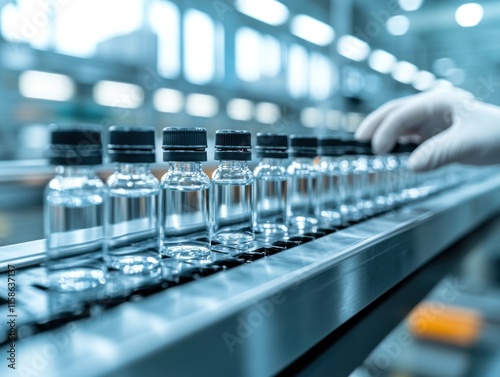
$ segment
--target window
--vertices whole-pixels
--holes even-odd
[[[213,80],[215,71],[215,27],[214,23],[210,17],[204,13],[193,9],[188,9],[185,14],[184,19],[184,71],[185,77],[189,82],[200,85],[205,84]]]
[[[74,56],[89,57],[95,54],[98,45],[112,38],[129,34],[140,28],[143,18],[143,4],[141,0],[128,0],[125,7],[122,0],[73,0],[61,4],[57,3],[53,7],[57,15],[54,19],[55,43],[55,51]],[[123,49],[123,43],[117,47]],[[45,2],[37,1],[40,5]]]
[[[158,73],[162,76],[168,78],[173,78],[179,76],[180,66],[180,16],[178,7],[170,1],[161,1],[157,0],[151,4],[149,19],[151,27],[157,35],[158,40],[157,47],[157,52],[158,56],[157,67]]]
[[[309,91],[311,99],[320,101],[326,99],[330,96],[331,92],[332,74],[330,61],[327,56],[316,52],[312,52],[311,55],[309,69]]]
[[[288,89],[293,98],[300,98],[306,96],[308,88],[308,54],[306,50],[303,46],[296,44],[292,44],[289,51],[288,70]]]
[[[261,61],[260,54],[260,37],[259,33],[252,29],[244,27],[237,30],[235,41],[236,44],[235,49],[235,58],[236,72],[239,78],[242,80],[250,82],[257,81],[261,78],[260,61]]]

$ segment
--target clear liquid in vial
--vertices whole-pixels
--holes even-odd
[[[244,244],[253,241],[254,237],[252,229],[252,184],[230,184],[216,183],[214,186],[214,236],[217,241],[226,245],[235,245]]]
[[[163,215],[161,227],[161,234],[162,252],[167,255],[183,260],[200,259],[206,259],[210,251],[210,227],[208,203],[209,203],[209,189],[208,185],[201,188],[163,188],[161,191],[164,215]]]
[[[320,177],[319,182],[320,186],[319,190],[320,194],[317,213],[324,226],[333,226],[340,225],[341,221],[340,203],[342,202],[343,193],[342,190],[340,176],[339,174],[333,174],[323,173]]]
[[[102,261],[102,247],[104,239],[104,214],[103,210],[104,200],[103,196],[97,193],[81,191],[69,191],[64,193],[49,194],[46,199],[45,223],[46,221],[47,257],[46,266],[49,273],[49,286],[53,289],[64,291],[81,291],[101,285],[104,281],[104,274],[101,267]]]
[[[286,218],[286,203],[287,183],[286,176],[281,179],[270,179],[255,177],[254,183],[256,200],[254,204],[255,212],[255,221],[254,228],[255,232],[260,233],[265,237],[281,238],[287,233]]]
[[[156,236],[157,202],[156,190],[146,189],[138,189],[132,192],[128,189],[126,194],[120,194],[120,190],[110,190],[109,200],[107,253],[108,265],[127,274],[146,273],[159,266],[160,260],[159,253],[148,249],[147,247],[155,244],[154,240]]]
[[[288,199],[289,207],[289,222],[291,230],[301,232],[312,231],[318,224],[318,220],[316,217],[315,203],[317,190],[316,189],[318,180],[316,175],[309,176],[291,176]]]

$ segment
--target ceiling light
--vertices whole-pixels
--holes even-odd
[[[329,25],[309,16],[300,14],[296,16],[292,19],[290,27],[291,29],[291,33],[301,38],[310,42],[321,46],[325,46],[329,44],[334,40],[335,34],[334,29]]]
[[[136,109],[142,105],[144,97],[144,92],[139,86],[132,84],[110,81],[100,81],[94,86],[93,95],[96,103],[105,106]]]
[[[238,11],[248,16],[268,24],[275,26],[285,23],[288,18],[289,14],[288,8],[280,2],[273,0],[238,0],[235,5]]]
[[[388,32],[392,35],[396,36],[400,36],[405,34],[409,31],[410,23],[409,18],[403,15],[395,15],[397,16],[390,17],[386,22],[386,27]]]
[[[270,124],[275,123],[281,117],[281,113],[279,108],[277,104],[266,102],[261,102],[256,105],[256,112],[255,116],[257,121],[261,123],[265,123]]]
[[[202,94],[188,94],[186,101],[186,112],[191,115],[201,117],[213,117],[218,113],[219,109],[219,105],[218,101],[214,96]]]
[[[424,91],[430,89],[435,83],[435,75],[427,71],[422,70],[422,71],[417,72],[414,76],[413,81],[413,87],[418,90],[420,91]]]
[[[392,76],[395,80],[400,82],[404,84],[408,84],[412,82],[414,77],[418,70],[416,66],[406,61],[399,61],[395,66],[392,72]]]
[[[24,71],[19,78],[19,91],[24,97],[60,101],[67,101],[71,99],[75,92],[75,86],[73,81],[69,76],[39,71]]]
[[[407,11],[414,11],[419,9],[422,5],[423,4],[423,0],[398,0],[399,5],[402,10]]]
[[[177,90],[164,88],[160,88],[154,93],[153,100],[154,107],[160,112],[175,113],[182,111],[184,101],[183,94]]]
[[[253,104],[250,100],[238,98],[235,98],[230,100],[227,104],[227,115],[231,118],[237,120],[248,121],[252,119],[253,113]]]
[[[468,3],[462,5],[458,7],[455,13],[455,17],[456,21],[460,26],[465,27],[471,27],[475,26],[481,22],[484,13],[483,8],[480,4],[474,3]]]
[[[391,72],[393,68],[397,61],[395,56],[383,50],[378,49],[373,51],[370,55],[368,62],[368,65],[374,70],[383,74],[386,74]]]
[[[337,45],[337,49],[340,55],[352,60],[357,61],[362,61],[367,58],[370,51],[369,45],[365,42],[353,36],[349,35],[344,35],[339,38]]]

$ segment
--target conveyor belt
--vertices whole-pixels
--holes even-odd
[[[428,199],[371,219],[248,264],[231,268],[196,281],[167,289],[145,298],[138,296],[138,301],[131,300],[101,313],[90,313],[94,318],[80,320],[55,330],[43,332],[20,341],[17,346],[20,363],[38,376],[132,376],[146,374],[151,376],[206,375],[208,370],[219,376],[263,376],[279,372],[330,333],[457,240],[500,210],[500,177],[496,169],[496,176],[447,191]],[[2,259],[12,258],[16,250],[29,250],[23,258],[41,251],[38,244],[1,248],[0,255]],[[27,275],[25,283],[36,281],[36,275]]]

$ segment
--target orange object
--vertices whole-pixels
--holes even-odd
[[[418,338],[430,339],[455,345],[464,346],[469,346],[475,343],[479,337],[484,324],[483,318],[479,312],[473,310],[457,307],[447,306],[440,302],[426,302],[421,304],[410,313],[408,321],[409,329],[412,335]]]

